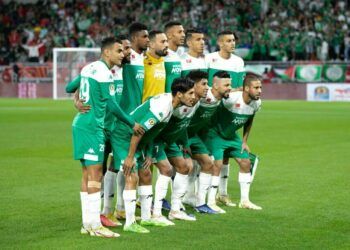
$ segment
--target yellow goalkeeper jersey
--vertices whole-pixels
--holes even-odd
[[[143,103],[151,97],[165,92],[165,85],[166,73],[164,63],[164,59],[165,58],[161,57],[159,59],[152,57],[147,51],[144,61],[144,81],[142,101]]]

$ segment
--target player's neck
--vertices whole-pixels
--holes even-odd
[[[208,91],[211,91],[213,95],[217,100],[221,100],[222,98],[222,97],[218,91],[217,91],[213,88]]]
[[[243,100],[245,104],[249,104],[252,100],[246,92],[242,92]]]
[[[174,97],[173,95],[172,98],[173,96],[172,103],[173,109],[174,109],[180,106],[181,103],[179,98],[176,96]]]
[[[188,53],[191,57],[198,58],[203,55],[201,54],[196,52],[190,49],[189,49]]]
[[[143,50],[134,45],[131,46],[131,47],[136,53],[141,54],[143,53]]]
[[[227,60],[228,59],[231,57],[231,53],[230,52],[226,52],[222,50],[221,50],[217,53],[219,53],[220,57],[222,57],[222,58]]]
[[[178,48],[178,46],[170,41],[169,44],[168,48],[173,51],[176,52]]]
[[[107,60],[102,56],[100,60],[109,68],[107,69],[111,69],[114,65],[110,62],[107,61],[109,60]]]

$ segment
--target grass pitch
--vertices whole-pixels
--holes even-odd
[[[197,222],[176,222],[176,227],[160,228],[150,228],[151,233],[146,235],[125,233],[119,228],[115,230],[122,235],[118,239],[102,239],[79,235],[81,217],[79,196],[80,172],[79,163],[72,160],[71,123],[75,113],[72,101],[0,99],[0,164],[1,168],[0,183],[0,248],[33,249],[69,248],[76,249],[116,248],[121,249],[276,249],[284,248],[301,249],[350,249],[350,196],[350,164],[348,159],[350,147],[350,103],[312,103],[296,101],[264,101],[262,110],[257,114],[249,140],[250,149],[262,157],[251,191],[251,200],[264,208],[262,211],[249,211],[236,208],[226,208],[227,214],[209,216],[197,215]],[[237,165],[232,162],[229,186],[229,192],[234,200],[238,201]]]

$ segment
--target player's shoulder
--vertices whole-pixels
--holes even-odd
[[[132,49],[131,48],[130,59],[130,64],[132,65],[139,66],[143,66],[144,60],[145,57],[144,57],[143,53],[140,54],[135,51]]]
[[[195,112],[198,108],[199,106],[199,102],[192,107],[190,107],[183,105],[175,109],[174,108],[173,116],[177,117],[178,118],[182,119],[186,117],[192,117]]]
[[[113,76],[111,71],[110,71],[105,63],[99,60],[91,63],[83,67],[81,74],[82,77],[86,77],[91,78],[99,82],[108,82],[113,81]]]
[[[150,109],[154,115],[156,115],[159,120],[162,120],[172,112],[173,108],[172,103],[173,96],[169,93],[164,93],[153,97],[150,100]]]
[[[234,62],[236,64],[244,66],[244,60],[240,57],[234,54],[231,54],[231,56],[230,60]]]
[[[207,93],[206,97],[202,98],[201,97],[200,104],[201,106],[212,107],[218,106],[220,103],[221,102],[217,99],[216,99],[211,90],[211,88],[210,87]]]
[[[205,55],[205,60],[208,61],[212,61],[219,58],[219,56],[218,52],[211,52],[213,53],[209,53]]]
[[[233,104],[238,103],[242,100],[242,96],[243,92],[241,91],[232,91],[234,92],[230,92],[228,98],[224,99],[223,98],[223,103],[225,107],[231,107]]]
[[[259,100],[253,100],[250,105],[254,110],[254,112],[256,112],[260,110],[262,103],[261,99],[257,99]]]
[[[168,54],[164,57],[164,61],[167,62],[177,62],[181,60],[181,59],[178,53],[174,51],[173,51],[170,49],[168,49]]]

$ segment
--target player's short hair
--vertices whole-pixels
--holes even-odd
[[[253,81],[261,81],[261,77],[256,74],[250,72],[248,73],[247,73],[244,79],[243,83],[243,87],[248,86],[250,86]]]
[[[189,90],[194,87],[194,81],[188,78],[175,78],[171,86],[171,92],[174,97],[178,92],[182,93],[186,93]]]
[[[229,30],[225,30],[220,32],[217,34],[217,39],[220,39],[222,36],[227,35],[234,35],[235,40],[238,40],[238,38],[235,32]]]
[[[101,52],[105,50],[107,48],[111,46],[116,43],[122,44],[121,40],[115,37],[108,37],[104,38],[101,42]]]
[[[147,30],[147,26],[141,23],[135,22],[131,24],[128,29],[129,32],[129,36],[130,38],[138,32],[145,30]]]
[[[196,83],[197,82],[203,79],[207,79],[208,77],[208,73],[200,70],[193,70],[191,71],[190,71],[186,77],[190,79]]]
[[[153,30],[149,32],[149,40],[154,40],[157,35],[160,34],[165,33],[159,30]]]
[[[226,71],[217,71],[213,76],[213,77],[224,78],[231,78],[228,72]]]
[[[119,35],[116,37],[122,41],[123,40],[129,40],[128,36],[124,34],[120,34],[122,35]]]
[[[164,31],[167,32],[168,32],[168,30],[174,26],[181,26],[182,24],[180,22],[176,21],[171,21],[167,23],[166,23],[164,27]]]
[[[195,28],[191,28],[190,30],[189,28],[186,32],[186,40],[190,39],[191,38],[193,34],[203,34],[205,33],[200,30]]]

